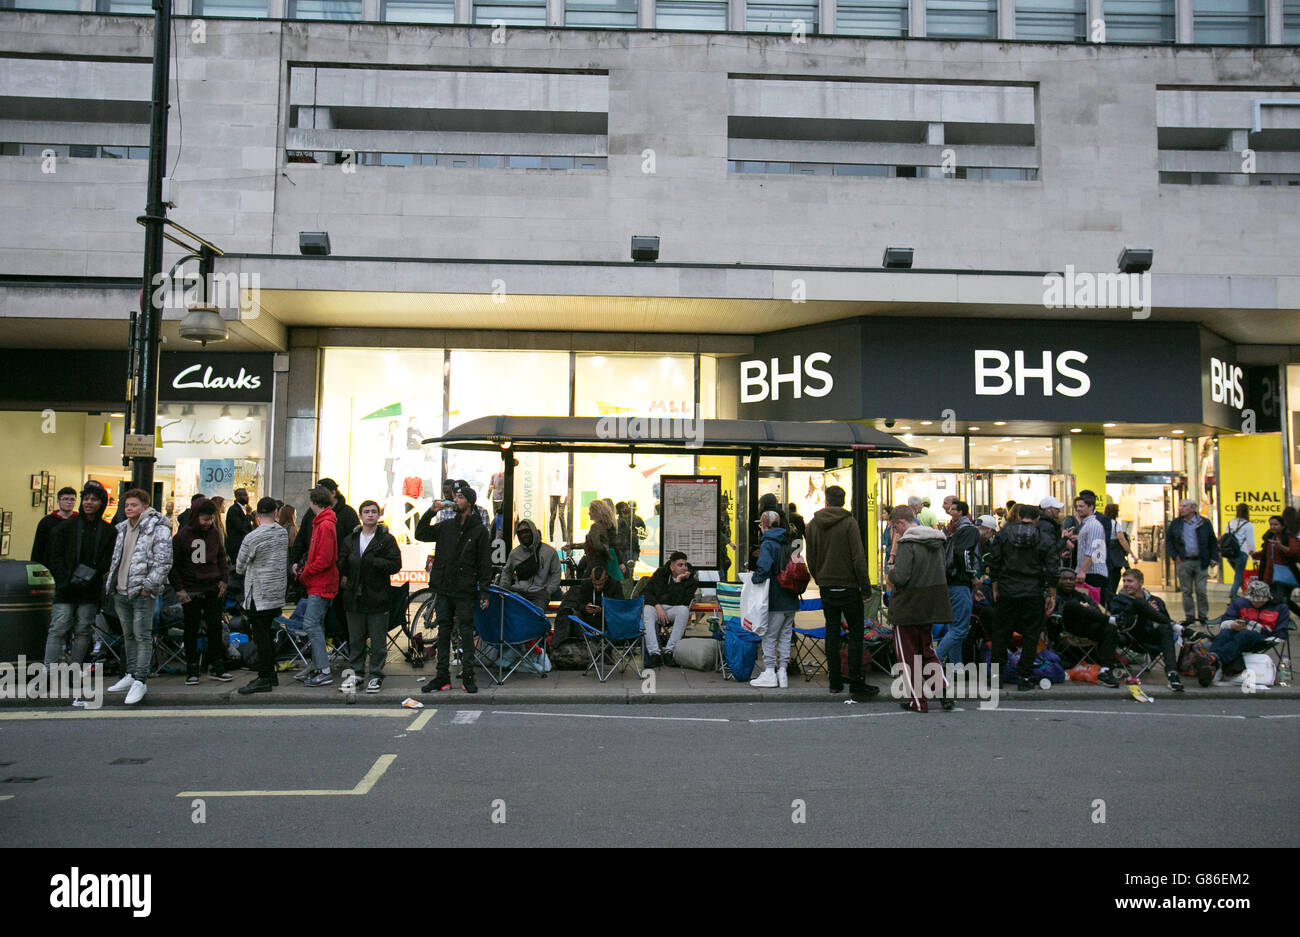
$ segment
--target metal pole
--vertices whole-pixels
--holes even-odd
[[[156,427],[162,303],[153,301],[156,282],[162,272],[164,226],[167,213],[162,198],[162,182],[165,173],[171,21],[171,0],[153,0],[155,19],[149,167],[146,213],[142,221],[146,230],[140,315],[137,330],[137,339],[132,350],[132,368],[135,384],[132,405],[132,427],[137,435],[154,434]],[[152,493],[155,457],[132,457],[132,487]]]
[[[513,449],[502,449],[503,495],[502,512],[502,536],[508,553],[511,548],[514,525],[513,511],[515,458]]]

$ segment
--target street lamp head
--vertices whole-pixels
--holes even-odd
[[[212,304],[191,304],[187,315],[179,324],[179,334],[182,339],[199,342],[203,347],[210,341],[224,341],[228,337],[226,325],[220,314],[219,307]]]

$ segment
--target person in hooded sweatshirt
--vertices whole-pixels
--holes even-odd
[[[206,500],[194,507],[189,523],[178,531],[173,540],[173,563],[169,578],[183,607],[184,619],[184,642],[187,673],[186,686],[199,684],[200,664],[198,637],[200,623],[204,624],[207,638],[206,655],[210,677],[226,683],[233,679],[226,670],[221,616],[229,573],[224,539],[216,522],[218,509],[214,501]]]
[[[779,584],[777,577],[783,569],[787,559],[785,552],[788,541],[785,530],[779,525],[783,519],[776,510],[767,510],[760,515],[759,526],[762,533],[760,549],[751,581],[756,585],[769,581],[768,618],[766,630],[762,638],[764,673],[750,681],[750,686],[788,688],[788,667],[795,612],[799,609],[799,596]]]
[[[108,501],[107,491],[101,483],[91,480],[83,488],[79,513],[71,519],[55,528],[47,544],[46,563],[55,580],[55,595],[45,653],[46,665],[61,662],[68,633],[72,630],[71,663],[77,665],[84,662],[91,638],[93,624],[103,592],[104,578],[111,562],[116,536],[104,516]]]
[[[888,577],[891,589],[889,622],[894,628],[897,678],[901,679],[903,694],[900,704],[903,709],[918,712],[929,712],[925,693],[925,678],[941,665],[931,645],[931,629],[934,624],[950,622],[953,617],[944,560],[945,535],[941,530],[920,525],[910,506],[896,506],[890,513],[890,528],[895,537]],[[953,709],[954,701],[945,695],[941,703],[946,711]]]
[[[806,527],[806,558],[811,576],[819,586],[826,625],[825,647],[830,693],[837,694],[844,690],[840,653],[841,620],[846,623],[848,632],[847,664],[850,695],[855,701],[864,702],[878,694],[879,688],[865,684],[862,666],[864,631],[864,601],[870,597],[871,586],[862,538],[857,522],[845,507],[846,493],[840,485],[830,485],[824,491],[827,506],[817,511]]]
[[[512,550],[498,579],[498,585],[520,595],[545,612],[551,597],[561,583],[561,568],[556,550],[541,540],[539,531],[531,520],[524,518],[517,523],[515,531],[519,545]]]
[[[339,578],[338,560],[339,552],[336,528],[338,521],[333,509],[335,493],[323,485],[319,485],[310,492],[312,512],[309,516],[313,532],[309,537],[309,546],[304,565],[300,568],[299,577],[308,594],[304,623],[312,648],[312,663],[310,668],[294,676],[307,686],[315,687],[331,685],[332,679],[325,634],[325,618],[338,592]]]

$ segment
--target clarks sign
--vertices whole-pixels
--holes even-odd
[[[175,352],[162,354],[160,400],[194,402],[269,402],[272,397],[273,354],[246,354]]]

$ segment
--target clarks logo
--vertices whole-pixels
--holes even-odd
[[[203,365],[195,364],[179,372],[173,380],[172,387],[176,389],[232,389],[255,390],[261,387],[261,376],[248,374],[242,366],[237,377],[214,376],[211,365],[204,369]],[[202,368],[203,372],[201,379],[186,380],[192,375],[197,374]]]
[[[81,874],[78,867],[72,867],[70,873],[54,875],[50,881],[52,887],[50,906],[57,909],[93,908],[97,909],[118,908],[129,908],[136,918],[148,917],[151,912],[151,874]]]

